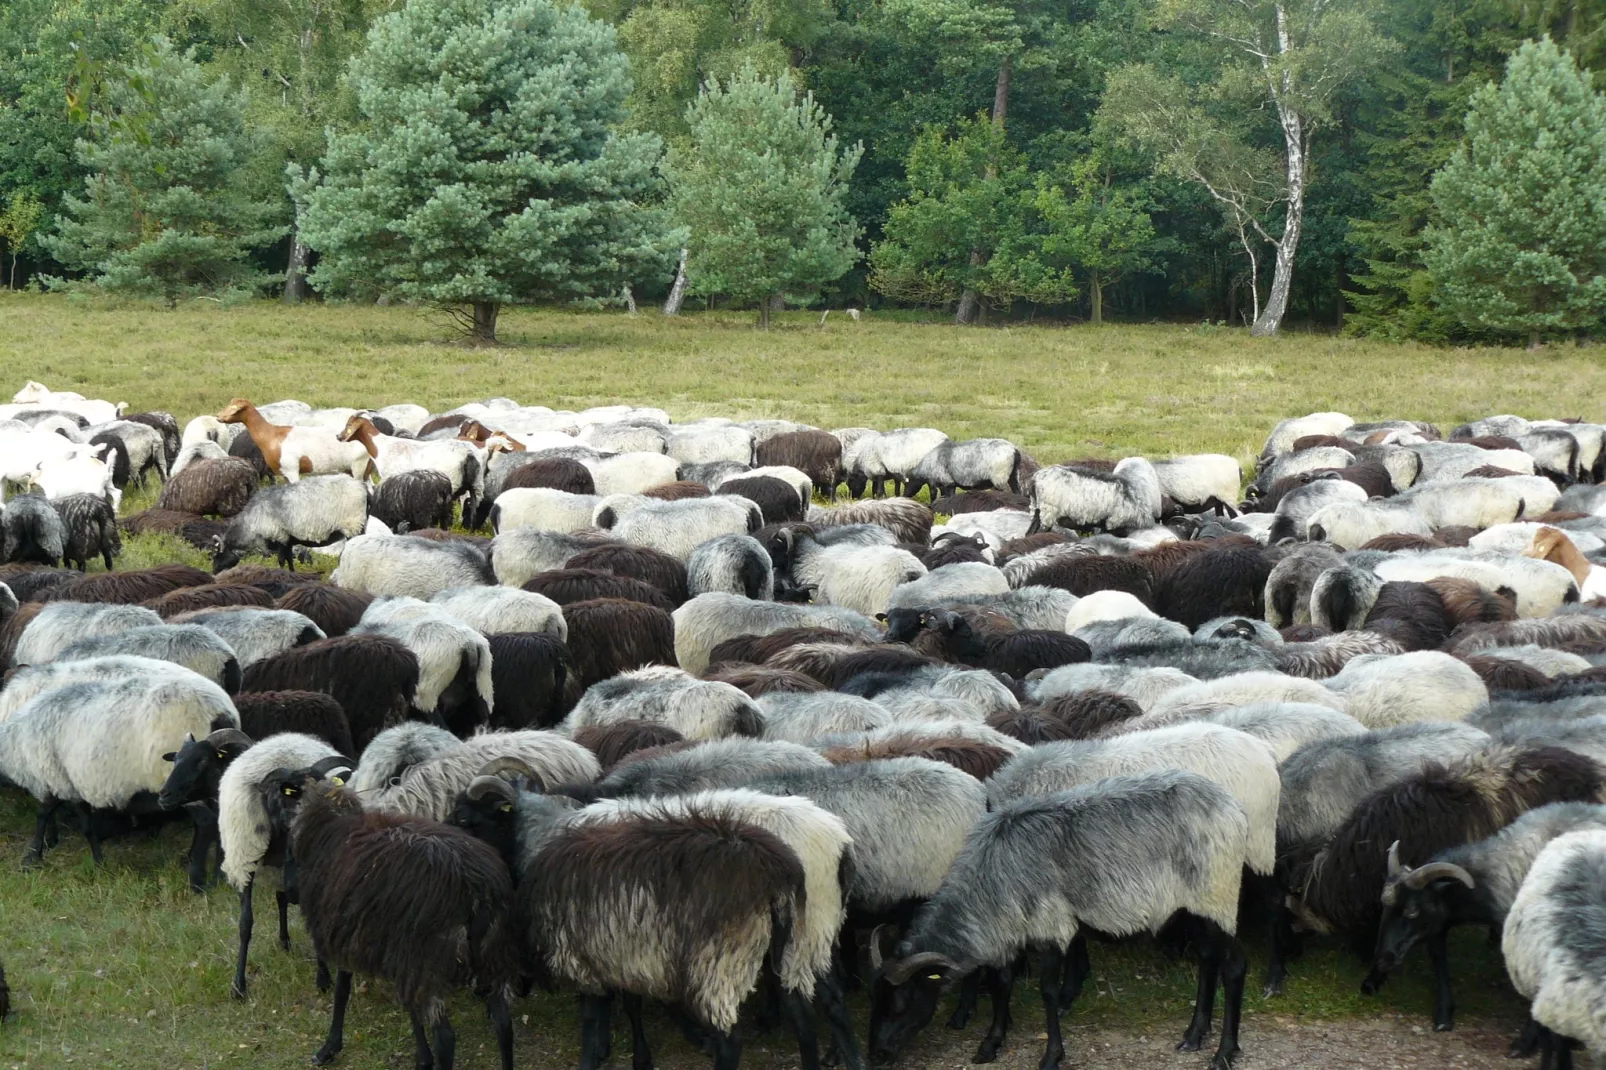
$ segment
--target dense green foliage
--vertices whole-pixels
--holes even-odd
[[[1529,335],[1536,343],[1542,335],[1593,327],[1606,315],[1606,97],[1592,88],[1589,77],[1549,40],[1524,45],[1511,59],[1501,86],[1488,85],[1474,96],[1466,121],[1467,141],[1435,177],[1431,192],[1440,222],[1427,232],[1427,265],[1447,309],[1469,328]]]
[[[459,311],[475,336],[492,341],[499,306],[515,300],[584,298],[617,291],[624,284],[664,273],[669,234],[662,210],[651,208],[661,144],[654,134],[616,132],[631,86],[627,62],[616,46],[614,30],[575,7],[560,7],[548,0],[413,0],[376,22],[350,76],[364,121],[354,130],[331,138],[322,176],[296,182],[303,240],[323,255],[310,280],[320,292],[371,296],[394,295]]]
[[[88,284],[109,291],[159,296],[172,305],[180,296],[259,289],[267,280],[248,260],[249,251],[275,241],[283,231],[274,225],[278,204],[249,187],[248,166],[257,153],[258,137],[245,126],[245,100],[226,77],[211,81],[189,55],[176,52],[166,38],[157,38],[149,54],[111,78],[78,146],[77,159],[88,171],[83,198],[64,196],[54,232],[41,239],[47,251],[66,268],[86,274]]]
[[[841,278],[857,261],[857,228],[843,205],[848,184],[862,151],[859,146],[839,148],[828,118],[810,96],[801,97],[785,76],[765,77],[749,67],[724,82],[710,82],[688,108],[689,144],[671,154],[668,171],[673,217],[688,230],[688,276],[691,292],[760,302],[762,321],[767,327],[772,295],[805,293]]]
[[[618,135],[654,135],[673,150],[687,150],[699,88],[747,68],[811,94],[841,144],[864,147],[840,200],[858,234],[859,264],[824,292],[823,299],[956,306],[965,298],[999,318],[1142,319],[1335,326],[1369,336],[1455,342],[1525,337],[1527,329],[1460,314],[1443,272],[1429,272],[1428,235],[1453,228],[1429,185],[1465,141],[1468,104],[1524,41],[1547,34],[1586,71],[1606,62],[1606,4],[1598,0],[976,0],[583,0],[591,17],[614,27],[605,52],[625,54],[628,70],[582,48],[580,69],[545,75],[554,87],[588,79],[585,108]],[[12,0],[0,8],[0,208],[42,204],[43,218],[31,233],[3,239],[21,282],[82,272],[43,244],[93,168],[76,151],[156,33],[240,90],[253,147],[237,181],[289,236],[251,250],[255,269],[294,280],[308,251],[326,290],[427,302],[613,300],[627,283],[644,299],[667,289],[679,244],[667,212],[670,195],[646,141],[615,138],[617,194],[643,210],[633,237],[615,233],[575,264],[575,242],[546,232],[516,272],[487,266],[504,256],[482,242],[548,196],[506,173],[528,157],[556,164],[534,123],[516,127],[501,159],[481,115],[439,127],[455,140],[440,176],[418,161],[396,180],[415,188],[389,221],[407,220],[441,188],[467,188],[464,169],[502,170],[497,194],[429,241],[446,245],[402,267],[385,227],[356,227],[336,249],[309,242],[290,187],[303,190],[313,171],[342,184],[363,153],[398,146],[440,118],[427,107],[389,123],[358,107],[363,81],[386,63],[367,52],[370,29],[437,0]],[[710,282],[744,276],[756,252],[728,242],[720,265],[693,286],[710,300],[751,307],[758,297]],[[487,40],[522,0],[485,0],[459,11]],[[417,48],[413,90],[440,84],[449,64]],[[553,64],[558,51],[532,44],[489,75]],[[1554,330],[1600,334],[1601,315],[1579,305]],[[804,281],[787,296],[806,303],[823,295]],[[1286,46],[1275,31],[1279,11],[1292,31]]]

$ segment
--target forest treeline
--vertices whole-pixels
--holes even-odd
[[[414,301],[454,310],[466,331],[491,339],[500,306],[524,302],[716,303],[768,312],[785,304],[883,304],[946,309],[959,320],[1209,320],[1271,333],[1294,323],[1389,338],[1529,342],[1606,333],[1606,102],[1591,72],[1606,62],[1606,0],[590,0],[580,7],[550,0],[7,0],[0,14],[0,275],[8,285],[141,293],[167,300],[261,295]]]

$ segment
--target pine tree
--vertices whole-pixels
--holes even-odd
[[[859,228],[845,207],[848,183],[862,151],[859,145],[840,149],[827,116],[808,94],[801,98],[786,77],[767,79],[748,67],[724,83],[711,82],[688,107],[689,147],[671,153],[669,170],[674,215],[690,231],[687,272],[692,292],[759,302],[761,326],[767,328],[773,299],[789,290],[812,289],[840,278],[857,262]]]
[[[612,28],[590,18],[582,7],[543,0],[408,0],[404,7],[376,22],[350,76],[364,121],[360,130],[331,137],[322,180],[291,182],[301,210],[302,239],[323,255],[309,280],[320,292],[421,300],[452,312],[472,338],[494,342],[500,307],[514,301],[593,299],[617,293],[624,283],[668,276],[670,247],[679,248],[657,199],[660,141],[653,134],[618,135],[632,81]]]
[[[245,98],[225,77],[210,82],[190,54],[177,52],[165,38],[156,38],[148,54],[106,82],[105,99],[89,118],[90,137],[77,143],[79,160],[89,171],[83,200],[67,197],[54,234],[42,236],[39,242],[66,268],[87,273],[91,284],[104,290],[158,296],[172,304],[183,296],[258,289],[270,280],[248,262],[248,254],[282,237],[280,205],[251,190],[244,174],[259,141],[244,124]]]
[[[1486,85],[1475,94],[1466,121],[1466,143],[1433,179],[1432,194],[1439,222],[1427,231],[1426,264],[1439,289],[1439,301],[1466,326],[1526,336],[1536,346],[1543,335],[1595,326],[1606,316],[1606,101],[1568,54],[1547,39],[1525,44],[1510,58],[1503,83]]]

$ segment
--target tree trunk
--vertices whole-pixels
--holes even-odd
[[[473,327],[472,336],[474,340],[482,342],[497,342],[496,327],[500,306],[497,302],[482,301],[473,303]]]
[[[1096,326],[1102,324],[1102,289],[1103,285],[1099,272],[1095,271],[1090,275],[1091,305],[1091,323]]]
[[[1527,347],[1529,351],[1536,351],[1540,349],[1542,344],[1541,339],[1541,332],[1537,329],[1533,329],[1530,333],[1529,342]]]
[[[638,312],[637,305],[633,295],[633,291],[631,285],[627,283],[623,285],[623,295],[627,308],[628,313],[633,316]]]
[[[668,316],[675,316],[680,313],[688,285],[687,272],[688,249],[683,247],[681,251],[676,276],[669,294],[663,307],[663,315]]]
[[[1286,311],[1303,220],[1303,198],[1306,179],[1303,119],[1293,95],[1292,74],[1285,69],[1278,75],[1281,91],[1273,93],[1285,142],[1286,176],[1287,180],[1285,223],[1282,235],[1276,244],[1277,252],[1271,291],[1264,309],[1260,312],[1251,330],[1251,335],[1264,336],[1276,335]],[[1285,9],[1279,4],[1277,12],[1280,51],[1286,56],[1291,49]]]
[[[995,84],[995,96],[991,115],[992,123],[1001,125],[1006,121],[1012,80],[1013,56],[1006,55],[1000,65]],[[979,295],[972,289],[967,287],[961,296],[955,319],[956,324],[963,325],[975,323],[981,310]],[[986,251],[980,248],[972,248],[968,265],[974,268],[984,265],[989,257]],[[988,179],[997,175],[996,162],[991,162],[986,171]]]
[[[299,227],[292,234],[292,240],[282,299],[285,304],[298,304],[306,298],[305,267],[308,249],[299,236]]]

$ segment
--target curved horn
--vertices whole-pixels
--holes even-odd
[[[474,778],[466,790],[466,797],[472,801],[480,801],[488,794],[497,796],[509,803],[517,803],[517,792],[508,781],[493,775],[482,775]]]
[[[220,750],[230,746],[239,746],[243,748],[248,748],[254,744],[254,740],[241,730],[232,728],[223,728],[212,732],[207,738],[207,743],[215,749]]]
[[[933,952],[920,952],[886,964],[882,976],[893,985],[900,985],[908,981],[916,971],[924,969],[937,969],[947,971],[957,970],[957,964],[943,955]]]
[[[508,756],[502,756],[492,760],[482,767],[475,777],[500,777],[505,773],[510,772],[535,784],[540,784],[544,781],[529,764],[519,758]]]
[[[1389,847],[1387,857],[1387,877],[1391,880],[1398,879],[1410,871],[1399,862],[1399,841],[1395,840]]]
[[[883,957],[881,949],[881,939],[883,931],[889,927],[887,923],[883,923],[874,927],[871,933],[869,943],[869,962],[873,973],[879,972],[883,965]]]
[[[1457,865],[1445,862],[1431,862],[1409,872],[1404,879],[1407,886],[1416,890],[1420,890],[1436,879],[1447,878],[1459,881],[1470,889],[1475,887],[1475,880],[1469,872]]]
[[[308,771],[308,775],[316,779],[327,779],[336,781],[342,784],[349,779],[355,765],[352,760],[340,755],[331,755],[313,764]]]

